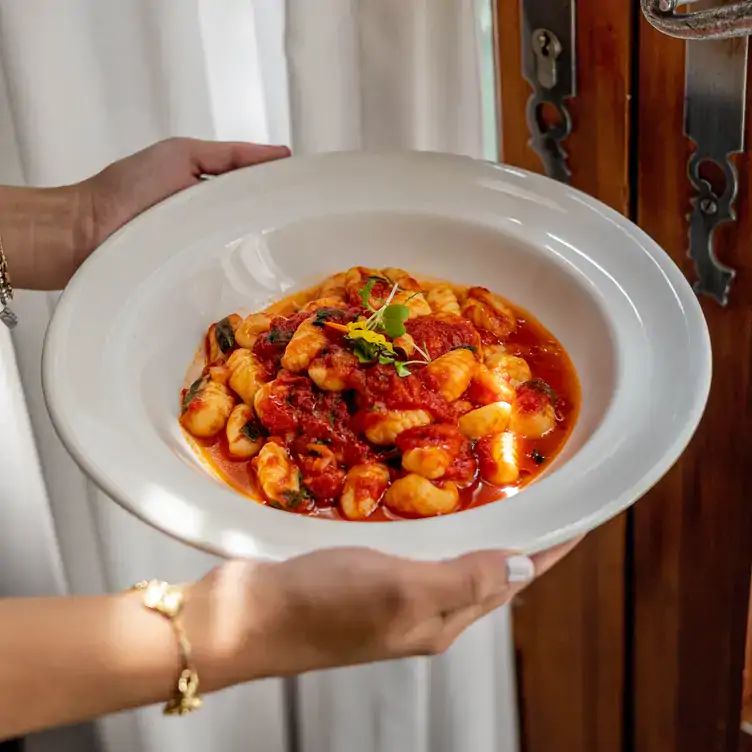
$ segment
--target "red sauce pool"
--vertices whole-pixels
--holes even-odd
[[[565,444],[576,422],[580,401],[580,385],[574,368],[565,350],[544,327],[526,312],[511,304],[518,318],[518,325],[514,332],[503,340],[509,354],[525,358],[534,378],[541,379],[551,386],[557,396],[555,407],[557,420],[555,429],[540,439],[517,438],[520,479],[508,487],[490,486],[478,480],[472,485],[460,490],[461,505],[458,511],[494,502],[516,493],[543,473]],[[226,438],[223,431],[217,438],[209,440],[191,439],[200,449],[201,453],[219,476],[238,492],[256,500],[261,497],[249,461],[238,461],[229,455]],[[326,518],[342,519],[334,506],[326,506],[319,501],[309,515]],[[403,519],[381,505],[366,521],[381,521]],[[484,337],[484,344],[491,344],[494,340]],[[436,357],[437,353],[432,351],[431,356]],[[431,343],[429,349],[435,349]]]

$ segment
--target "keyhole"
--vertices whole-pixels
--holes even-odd
[[[539,35],[539,39],[538,39],[540,51],[542,56],[546,57],[550,57],[553,52],[553,41],[550,36],[547,32],[543,32]]]
[[[557,37],[549,29],[536,29],[531,36],[533,51],[536,58],[536,77],[542,88],[551,89],[556,85],[557,77],[557,60],[562,52],[562,47]]]

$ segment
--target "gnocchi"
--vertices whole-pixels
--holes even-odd
[[[269,331],[271,324],[272,317],[266,313],[253,313],[246,317],[240,324],[235,332],[235,338],[240,347],[247,349],[252,349],[259,335]]]
[[[180,421],[184,428],[195,437],[202,438],[211,438],[223,430],[229,418],[235,402],[231,392],[225,385],[207,378],[203,378],[193,383],[189,389],[184,392]]]
[[[315,315],[304,320],[296,330],[286,348],[282,357],[281,364],[284,369],[293,372],[299,372],[307,369],[313,360],[327,346],[327,339],[321,327],[315,325]]]
[[[459,418],[459,429],[468,439],[478,439],[484,436],[506,430],[509,424],[512,406],[505,402],[494,402],[467,412]]]
[[[516,317],[510,306],[498,296],[482,287],[472,287],[467,291],[461,307],[461,313],[480,329],[487,330],[497,337],[504,338],[513,332],[516,326]]]
[[[433,312],[439,314],[450,314],[459,316],[461,312],[459,302],[454,292],[449,285],[438,285],[429,289],[426,297],[429,305]]]
[[[455,511],[459,503],[459,492],[457,486],[452,482],[447,482],[440,486],[420,475],[411,473],[395,481],[388,489],[385,496],[385,504],[391,511],[410,516],[428,517],[447,514]]]
[[[241,325],[242,321],[239,315],[231,314],[231,315],[212,325],[207,332],[206,341],[206,358],[209,363],[218,364],[224,363],[234,348],[237,338],[238,330]]]
[[[262,429],[255,417],[253,409],[244,403],[235,406],[229,416],[226,427],[226,431],[229,453],[234,457],[241,459],[249,459],[258,454],[265,442]]]
[[[369,441],[376,445],[388,445],[393,444],[398,436],[409,428],[428,425],[432,420],[431,414],[426,410],[420,409],[416,410],[401,410],[375,411],[367,417],[366,422],[365,434]]]
[[[257,391],[265,381],[263,369],[251,350],[241,348],[234,351],[227,361],[227,366],[229,373],[228,385],[247,404],[252,405]]]
[[[478,363],[472,350],[463,348],[452,350],[426,365],[425,372],[430,379],[433,387],[449,402],[455,401],[465,392],[477,371]]]
[[[259,484],[266,498],[271,502],[288,509],[295,509],[304,501],[306,495],[300,484],[300,472],[291,457],[287,449],[275,441],[267,441],[253,462]]]
[[[285,511],[354,521],[407,519],[445,515],[502,498],[510,487],[521,487],[534,480],[566,440],[576,418],[579,395],[576,374],[564,350],[542,326],[485,287],[462,287],[440,280],[426,281],[401,268],[359,266],[333,274],[308,291],[301,291],[244,317],[234,313],[208,325],[202,346],[203,372],[183,393],[179,421],[184,431],[198,439],[193,445],[229,484],[252,499]]]
[[[373,513],[379,504],[384,493],[389,485],[390,475],[388,467],[381,463],[373,463],[355,465],[348,471],[340,501],[340,507],[343,515],[350,520],[357,520],[364,519]]]

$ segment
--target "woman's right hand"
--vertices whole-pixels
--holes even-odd
[[[444,652],[470,624],[508,601],[572,550],[580,538],[529,558],[499,551],[478,552],[443,562],[421,562],[393,557],[367,549],[327,549],[276,564],[237,559],[221,566],[190,588],[185,611],[185,627],[193,645],[199,677],[212,688],[264,677],[296,674],[319,669]]]

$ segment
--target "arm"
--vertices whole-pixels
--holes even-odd
[[[66,724],[124,709],[168,700],[173,695],[180,670],[177,644],[169,620],[143,607],[139,592],[100,597],[0,599],[0,739],[21,735],[39,728]],[[227,685],[230,681],[223,674],[225,664],[207,653],[208,639],[185,607],[184,623],[193,633],[193,653],[198,664],[202,691],[210,692]],[[194,613],[200,607],[193,603]]]
[[[90,246],[83,218],[87,212],[82,193],[74,187],[52,188],[28,188],[0,186],[0,231],[13,285],[18,288],[50,290],[61,289],[76,269],[77,249],[84,249]]]
[[[187,635],[202,694],[254,679],[297,674],[318,669],[442,652],[475,620],[506,602],[573,548],[576,540],[531,558],[484,551],[443,562],[414,562],[363,549],[337,549],[318,552],[279,563],[229,561],[187,589],[181,621]],[[0,740],[47,727],[81,721],[103,714],[169,700],[173,695],[181,668],[176,640],[169,620],[143,606],[139,592],[108,596],[0,600]]]
[[[228,142],[219,143],[180,138],[174,138],[159,143],[109,166],[96,176],[74,185],[57,188],[32,188],[0,187],[0,234],[13,285],[18,289],[61,290],[82,262],[112,233],[136,215],[176,192],[199,183],[202,175],[216,175],[239,168],[287,157],[290,153],[287,147]]]

